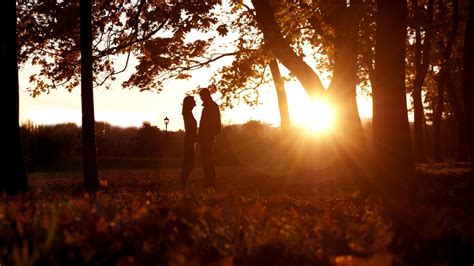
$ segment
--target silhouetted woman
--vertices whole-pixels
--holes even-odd
[[[184,155],[181,172],[181,188],[186,191],[187,187],[188,179],[190,173],[194,167],[194,157],[195,143],[197,139],[197,123],[193,115],[192,111],[195,105],[195,99],[191,96],[186,96],[183,101],[182,115],[183,115],[185,129],[184,144]]]

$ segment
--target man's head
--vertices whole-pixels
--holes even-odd
[[[200,98],[201,98],[203,102],[207,102],[212,101],[211,94],[209,90],[210,89],[204,88],[199,91]]]

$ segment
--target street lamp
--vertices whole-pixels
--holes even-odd
[[[167,134],[167,129],[169,122],[170,119],[166,116],[164,119],[165,126],[165,130]]]

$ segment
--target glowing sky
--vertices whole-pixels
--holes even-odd
[[[140,92],[136,90],[124,90],[119,87],[119,83],[110,90],[100,87],[94,89],[96,121],[105,121],[117,126],[140,126],[145,120],[164,129],[163,119],[167,116],[170,120],[168,129],[174,131],[184,128],[181,115],[181,102],[186,92],[198,87],[207,85],[207,78],[202,78],[212,74],[200,69],[190,80],[169,81],[165,84],[165,88],[161,93],[151,92]],[[77,88],[70,93],[65,90],[58,90],[33,98],[25,90],[27,85],[28,75],[27,71],[21,71],[20,76],[20,117],[21,123],[29,120],[36,124],[52,124],[70,122],[81,124],[80,88]],[[280,122],[276,94],[272,84],[261,88],[260,105],[256,107],[249,107],[243,104],[222,112],[222,119],[224,124],[237,124],[244,123],[249,120],[258,120],[278,126]],[[309,101],[303,88],[296,82],[286,83],[290,114],[293,124],[303,123],[310,112],[307,108]],[[371,100],[365,96],[358,96],[359,113],[363,117],[371,117]],[[198,121],[202,110],[200,99],[196,96],[197,105],[193,112]],[[215,101],[219,102],[218,97],[214,96]]]

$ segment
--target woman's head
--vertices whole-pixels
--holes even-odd
[[[183,114],[187,112],[191,112],[195,105],[195,101],[193,96],[186,96],[183,101],[183,105],[182,114]]]

